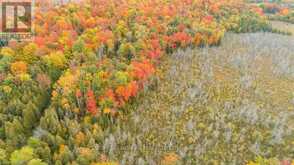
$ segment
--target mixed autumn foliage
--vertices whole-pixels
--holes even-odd
[[[80,4],[71,3],[44,11],[42,7],[37,8],[34,21],[35,31],[34,41],[30,43],[19,43],[12,39],[7,47],[2,48],[0,54],[0,134],[0,164],[10,164],[14,165],[25,164],[34,165],[57,164],[72,164],[87,165],[105,161],[97,146],[102,143],[100,133],[110,125],[115,124],[115,118],[127,112],[127,108],[156,72],[162,58],[179,49],[191,47],[216,46],[220,44],[222,38],[227,31],[240,32],[252,32],[262,30],[269,30],[268,24],[260,9],[250,7],[240,1],[234,0],[173,0],[169,1],[161,0],[90,0]]]

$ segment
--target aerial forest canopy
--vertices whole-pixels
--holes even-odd
[[[123,145],[136,144],[140,146],[140,136],[129,137],[130,132],[122,132],[132,124],[135,119],[130,117],[143,102],[149,93],[160,87],[160,81],[166,68],[162,69],[168,61],[175,58],[174,54],[188,49],[203,50],[216,49],[223,44],[227,35],[244,35],[239,33],[272,32],[285,37],[287,33],[273,28],[269,21],[267,14],[268,9],[266,5],[245,2],[240,0],[86,0],[75,2],[61,3],[55,6],[48,1],[37,1],[34,12],[33,27],[34,36],[32,40],[24,42],[13,39],[6,41],[0,41],[0,165],[74,165],[161,164],[188,164],[239,164],[254,163],[256,157],[261,156],[258,161],[265,161],[262,157],[274,157],[275,146],[282,148],[280,152],[284,154],[284,158],[279,157],[277,161],[294,156],[293,145],[293,134],[287,133],[287,139],[281,144],[272,143],[273,147],[267,154],[260,155],[251,153],[247,150],[240,150],[248,152],[246,156],[228,160],[226,154],[216,154],[210,158],[200,156],[198,161],[192,157],[181,155],[178,151],[162,153],[148,157],[150,150],[139,149],[132,145],[125,149],[139,152],[134,154],[126,154]],[[290,9],[285,10],[282,6],[277,12],[281,18],[291,20],[288,16]],[[230,99],[234,95],[242,94],[226,89],[227,95],[222,97]],[[115,134],[121,131],[122,144],[115,142]],[[204,129],[204,124],[199,121],[197,129]],[[221,107],[227,105],[220,100]],[[262,138],[260,134],[256,134],[256,138]],[[215,95],[222,91],[215,90]],[[233,101],[238,103],[238,98]],[[212,109],[206,107],[202,109]]]

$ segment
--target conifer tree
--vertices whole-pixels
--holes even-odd
[[[42,162],[42,160],[38,159],[33,159],[29,161],[27,165],[49,165],[46,163]]]
[[[8,165],[9,162],[8,159],[7,153],[4,149],[0,148],[0,164],[3,165]]]
[[[38,120],[38,116],[36,116],[35,111],[38,111],[34,105],[30,102],[23,111],[23,124],[24,128],[28,131],[31,131],[35,125],[36,125]]]
[[[13,122],[6,122],[5,125],[5,131],[6,141],[9,149],[13,149],[12,150],[23,145],[25,142],[25,131],[22,125],[18,119],[14,119]]]
[[[62,132],[60,123],[58,117],[57,113],[56,113],[55,109],[51,108],[50,108],[45,111],[45,115],[41,118],[40,124],[41,128],[48,131],[53,134],[57,134],[58,132]]]
[[[11,165],[22,165],[26,164],[36,156],[34,153],[33,148],[26,146],[20,149],[21,150],[16,150],[11,154],[10,161]]]
[[[73,162],[74,157],[73,153],[72,153],[68,147],[69,146],[64,145],[60,145],[59,150],[56,154],[55,152],[54,160],[57,162],[59,162],[59,161],[63,164],[67,164],[71,162],[72,160]]]
[[[42,141],[37,138],[32,137],[28,139],[28,146],[32,147],[33,149],[34,147],[34,151],[39,157],[39,158],[45,162],[49,163],[50,162],[52,158],[51,157],[51,151],[47,143],[46,143]]]

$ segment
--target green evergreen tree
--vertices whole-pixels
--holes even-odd
[[[32,147],[33,149],[34,147],[34,151],[39,157],[39,158],[45,162],[49,163],[51,160],[51,151],[47,143],[44,142],[39,140],[39,139],[32,137],[28,139],[28,146]]]
[[[3,165],[8,165],[9,161],[8,160],[7,153],[4,149],[0,148],[0,164]]]
[[[11,155],[10,160],[11,165],[26,165],[30,160],[34,159],[36,155],[34,153],[33,148],[26,146],[24,147],[19,150],[14,151]]]
[[[25,144],[26,139],[24,138],[25,136],[25,131],[22,125],[18,119],[14,119],[12,123],[10,122],[6,122],[5,125],[5,132],[6,140],[9,150],[13,151],[14,149],[23,145],[24,144]]]
[[[38,159],[33,159],[29,161],[27,165],[49,165],[46,163],[42,162],[42,160]]]
[[[44,117],[41,118],[40,124],[41,128],[50,132],[51,133],[56,135],[58,132],[62,132],[60,123],[59,122],[58,116],[55,110],[56,109],[50,108],[45,111],[45,113]]]
[[[38,110],[34,105],[30,102],[23,111],[23,125],[25,129],[31,131],[36,125],[38,120],[38,116],[36,116],[35,111]]]

